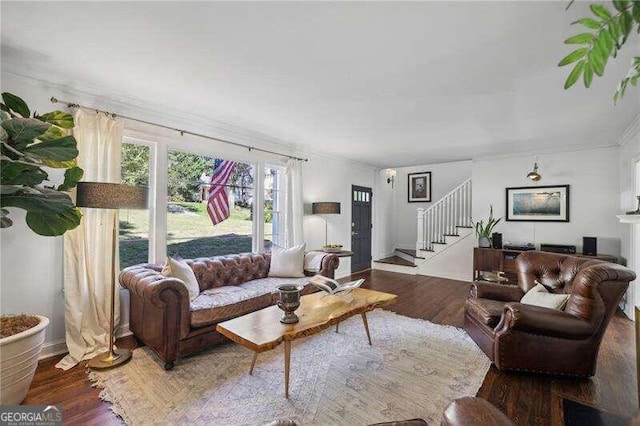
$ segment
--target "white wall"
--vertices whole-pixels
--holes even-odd
[[[346,250],[351,249],[351,185],[355,185],[367,187],[374,189],[373,199],[375,203],[377,195],[374,186],[374,168],[368,168],[351,163],[336,159],[317,159],[303,165],[303,197],[305,206],[304,229],[304,234],[308,249],[318,249],[324,245],[325,231],[324,217],[327,219],[328,244],[342,244]],[[324,215],[320,216],[311,214],[311,203],[324,201],[341,203],[341,215]],[[340,265],[335,277],[343,277],[350,274],[351,261],[350,257],[344,257],[340,259]],[[373,241],[371,247],[376,247]],[[376,213],[372,213],[374,220]]]
[[[472,161],[455,162],[398,168],[393,191],[393,213],[388,219],[388,224],[394,227],[395,246],[403,248],[415,248],[417,227],[416,219],[417,215],[416,209],[429,207],[464,181],[471,177]],[[432,202],[428,203],[408,203],[408,173],[431,172]],[[386,176],[383,181],[386,183]]]
[[[54,106],[48,101],[51,96],[119,112],[139,118],[167,124],[256,146],[260,146],[291,154],[309,157],[310,161],[303,166],[304,199],[306,204],[316,201],[341,201],[343,213],[330,221],[329,234],[331,241],[350,247],[350,194],[351,184],[374,187],[374,168],[354,162],[344,161],[316,153],[298,152],[290,146],[278,145],[268,140],[262,135],[235,128],[213,127],[207,123],[191,121],[188,115],[181,115],[174,112],[155,111],[145,106],[132,106],[95,95],[40,81],[29,79],[2,72],[2,91],[8,91],[22,97],[34,111],[44,112],[64,108],[59,104]],[[63,284],[63,237],[38,237],[24,224],[24,212],[11,208],[14,227],[0,231],[0,314],[23,313],[37,313],[49,317],[50,323],[47,333],[43,355],[51,354],[65,349],[64,303]],[[258,158],[275,163],[282,162],[281,157],[267,156],[205,140],[187,137],[181,138],[174,133],[133,125],[124,132],[132,136],[158,141],[157,148],[162,151],[177,143],[181,148],[189,151],[206,153],[219,152],[232,159],[254,161]],[[324,241],[324,224],[316,217],[306,216],[304,220],[304,231],[308,248],[319,248]],[[128,330],[128,291],[121,290],[121,329]],[[350,272],[349,258],[343,258],[337,276],[344,276]],[[157,259],[163,259],[166,247],[150,247]],[[166,186],[166,173],[159,173],[158,187]],[[151,232],[167,232],[162,225]],[[157,211],[161,219],[166,212]]]
[[[551,223],[535,222],[502,222],[494,230],[503,233],[503,241],[524,243],[533,242],[537,247],[541,243],[564,244],[577,245],[578,252],[582,250],[582,236],[593,236],[598,238],[598,253],[620,255],[620,238],[616,216],[619,204],[618,147],[540,155],[536,158],[542,178],[537,185],[570,185],[570,222]],[[533,168],[534,156],[525,156],[494,159],[474,160],[472,173],[473,195],[472,203],[474,220],[486,218],[489,212],[489,206],[493,204],[494,216],[505,216],[505,187],[532,186],[533,182],[526,178],[526,174]]]
[[[635,210],[637,206],[636,196],[640,194],[640,187],[637,181],[636,163],[640,160],[640,117],[639,115],[623,134],[621,140],[618,154],[619,176],[619,213]],[[621,256],[627,260],[627,266],[633,269],[640,275],[640,248],[636,242],[640,242],[640,225],[619,224],[618,227],[621,240]],[[625,312],[630,318],[634,318],[633,307],[640,304],[640,291],[636,291],[637,280],[630,285],[627,295],[627,302],[625,307]]]

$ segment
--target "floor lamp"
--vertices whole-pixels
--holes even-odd
[[[317,202],[312,204],[312,214],[326,215],[327,214],[341,214],[341,206],[339,202]],[[325,247],[328,243],[328,228],[327,219],[323,218],[325,222]]]
[[[105,209],[148,209],[148,188],[115,183],[79,182],[77,186],[76,205],[79,207]],[[112,254],[111,263],[111,290],[109,336],[109,346],[108,351],[95,356],[88,363],[89,367],[96,369],[108,369],[126,363],[131,357],[131,351],[127,349],[114,349],[114,345],[116,281],[115,270],[117,250],[118,230],[117,215],[114,215],[113,224]]]

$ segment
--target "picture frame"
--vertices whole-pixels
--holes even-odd
[[[419,202],[431,202],[432,185],[431,184],[431,172],[421,172],[417,173],[408,173],[408,203]]]
[[[513,222],[570,222],[570,185],[549,185],[545,186],[515,187],[506,188],[506,209],[505,220]]]

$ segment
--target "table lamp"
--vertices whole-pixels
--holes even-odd
[[[111,209],[148,209],[148,187],[136,186],[114,183],[88,182],[79,182],[77,185],[76,206],[86,208]],[[114,344],[116,281],[115,272],[116,252],[116,245],[118,238],[118,231],[117,214],[113,221],[113,233],[111,267],[111,291],[110,310],[109,347],[107,352],[97,355],[90,360],[88,364],[92,369],[108,369],[126,363],[131,357],[131,351],[127,349],[120,349],[114,350]]]
[[[312,214],[324,215],[329,214],[341,214],[341,206],[339,202],[317,202],[312,204]],[[328,243],[327,238],[328,231],[328,227],[326,218],[324,218],[325,222],[325,247]]]

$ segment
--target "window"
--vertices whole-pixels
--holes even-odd
[[[120,268],[140,263],[145,263],[149,261],[149,210],[133,210],[121,209],[119,213],[119,238]],[[134,143],[124,142],[122,146],[121,163],[121,178],[123,184],[150,186],[150,158],[151,150],[150,146]]]
[[[284,173],[284,169],[274,166],[266,165],[264,171],[264,220],[265,224],[264,229],[264,247],[268,252],[273,244],[285,246],[285,202],[286,192],[284,186],[285,178]]]
[[[254,169],[252,165],[214,157],[199,155],[177,150],[168,150],[167,224],[167,254],[188,258],[207,257],[234,253],[251,252],[253,243],[253,195]]]

